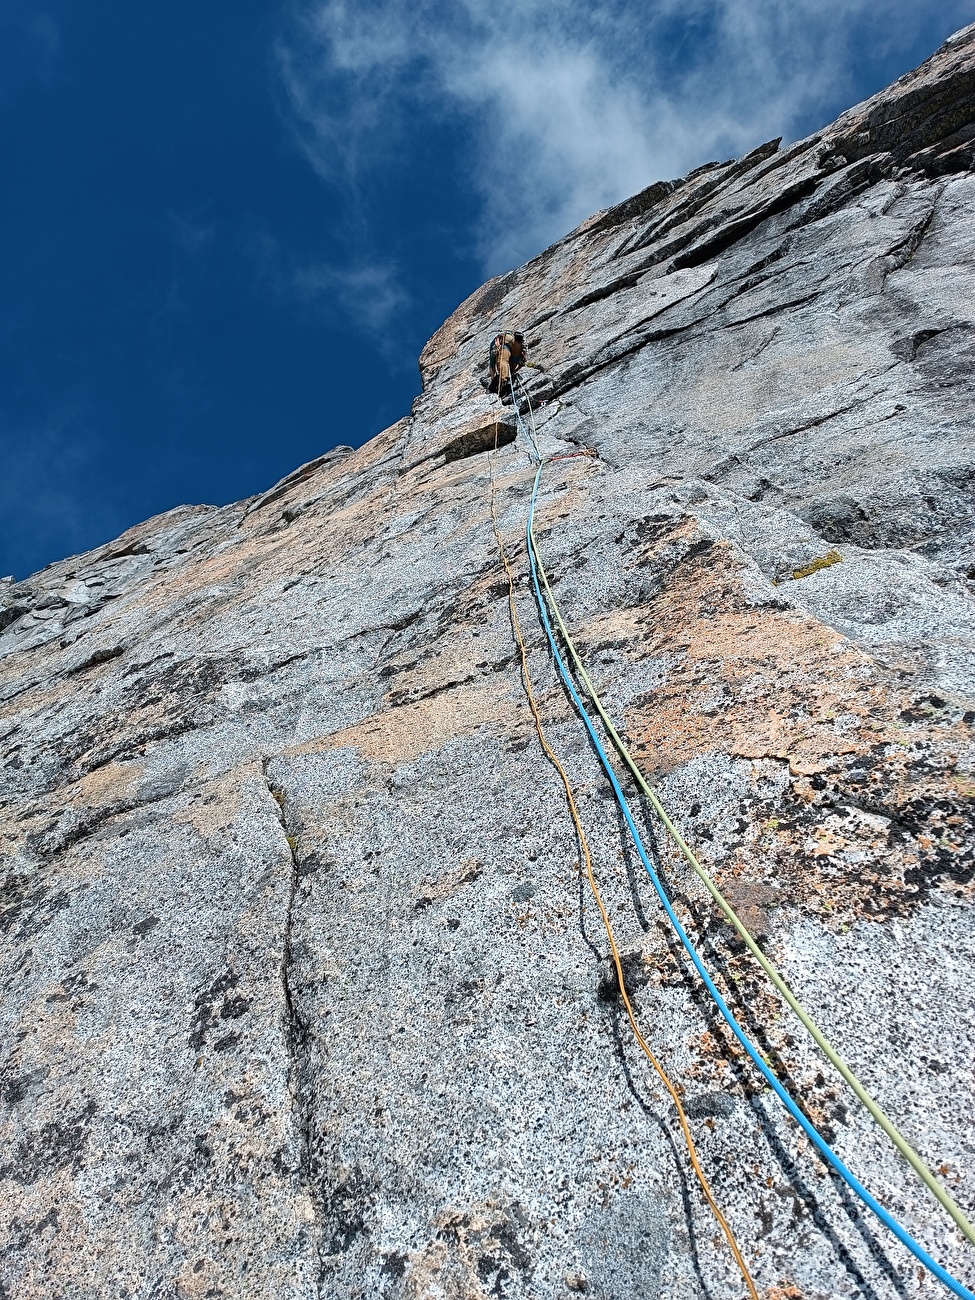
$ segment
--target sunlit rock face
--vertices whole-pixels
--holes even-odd
[[[703,1164],[765,1297],[932,1296],[939,1289],[827,1172],[732,1043],[669,931],[547,652],[527,578],[524,530],[533,471],[523,430],[480,386],[490,336],[503,325],[526,330],[541,453],[597,452],[552,462],[543,472],[536,533],[556,594],[590,671],[672,814],[819,1021],[967,1212],[975,1207],[972,817],[975,698],[973,345],[975,341],[975,28],[966,28],[921,68],[812,138],[700,169],[597,215],[525,267],[485,285],[452,315],[421,355],[424,389],[411,414],[356,451],[339,447],[249,503],[175,510],[0,592],[0,661],[4,952],[0,1294],[12,1297],[524,1298],[741,1297],[744,1286],[691,1173],[672,1105],[635,1045],[606,970],[607,938],[578,870],[579,852],[557,776],[542,757],[526,704],[491,520],[491,473],[542,716],[572,780],[645,1035],[682,1091]],[[975,1256],[825,1064],[658,832],[661,871],[718,984],[828,1140],[937,1259],[975,1285]]]

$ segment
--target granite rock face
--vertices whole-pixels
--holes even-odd
[[[547,654],[527,583],[524,526],[533,470],[518,422],[479,386],[488,339],[503,324],[526,329],[541,452],[596,451],[547,466],[539,503],[539,545],[584,658],[670,811],[820,1022],[969,1214],[975,1213],[973,831],[975,396],[975,26],[958,33],[925,65],[816,136],[661,183],[589,221],[526,266],[485,285],[447,320],[420,357],[424,388],[410,415],[356,451],[341,446],[245,504],[177,509],[19,583],[0,583],[0,726],[3,955],[0,1294],[12,1297],[538,1298],[740,1297],[743,1286],[691,1176],[670,1102],[634,1045],[606,972],[607,940],[578,873],[578,852],[557,778],[541,756],[524,696],[491,519],[492,472],[541,711],[574,784],[646,1035],[680,1086],[714,1190],[767,1297],[926,1296],[941,1290],[833,1179],[734,1048],[666,927]],[[941,1262],[975,1285],[975,1257],[804,1037],[665,843],[658,841],[664,876],[717,981],[825,1134],[865,1182]]]

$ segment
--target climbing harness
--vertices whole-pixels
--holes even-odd
[[[549,744],[535,697],[514,593],[515,578],[505,549],[497,513],[493,454],[490,463],[492,526],[497,547],[507,578],[509,615],[520,658],[522,679],[540,746],[561,780],[588,882],[599,911],[609,944],[621,998],[635,1039],[673,1101],[691,1164],[705,1199],[718,1222],[753,1300],[759,1300],[757,1292],[729,1223],[719,1207],[700,1162],[680,1096],[661,1063],[652,1051],[639,1028],[626,987],[622,964],[612,925],[596,880],[587,839],[565,768]],[[496,425],[494,453],[498,450]]]
[[[779,1100],[832,1169],[891,1232],[941,1283],[962,1300],[975,1300],[974,1294],[939,1265],[864,1187],[803,1114],[742,1029],[719,992],[677,916],[647,852],[606,751],[579,694],[556,639],[552,624],[556,622],[576,671],[617,751],[681,852],[797,1017],[877,1122],[970,1240],[975,1240],[975,1232],[963,1214],[872,1099],[799,1002],[761,950],[691,850],[635,764],[601,702],[575,648],[553,594],[537,545],[534,524],[539,485],[546,460],[539,452],[530,397],[519,378],[518,385],[527,402],[531,428],[525,426],[517,394],[512,386],[512,403],[519,426],[530,443],[536,467],[526,529],[526,541],[533,588],[543,627],[560,678],[590,737],[645,870],[671,924],[723,1019]],[[492,464],[492,515],[494,510]]]

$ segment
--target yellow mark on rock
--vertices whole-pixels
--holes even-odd
[[[805,566],[792,571],[792,580],[798,580],[810,576],[818,571],[842,561],[842,556],[837,550],[832,549],[824,556],[818,557]]]

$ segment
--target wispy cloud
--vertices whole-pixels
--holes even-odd
[[[167,214],[170,234],[176,246],[182,253],[192,256],[200,254],[210,246],[217,234],[217,224],[215,220],[205,220],[198,213],[186,211],[172,211]]]
[[[60,44],[60,28],[51,15],[41,10],[17,4],[0,4],[0,97],[14,87],[35,78],[48,83],[54,75]]]
[[[387,262],[360,262],[348,267],[339,267],[326,263],[317,263],[296,267],[292,274],[292,284],[297,295],[307,302],[327,303],[334,302],[345,312],[355,311],[367,333],[378,341],[383,338],[396,314],[408,305],[409,297],[398,281],[396,268]]]
[[[399,269],[391,259],[372,256],[362,249],[350,252],[344,257],[310,259],[289,251],[272,233],[263,229],[252,229],[240,237],[239,248],[253,268],[259,281],[278,298],[302,304],[331,325],[346,328],[352,327],[372,345],[389,365],[412,370],[415,366],[413,349],[402,344],[396,323],[411,304],[410,294],[403,286]]]
[[[86,426],[90,414],[84,401],[66,404],[42,424],[25,428],[0,412],[0,452],[5,468],[0,480],[0,512],[5,524],[3,542],[7,545],[0,548],[0,576],[11,573],[20,578],[37,565],[40,555],[78,551],[92,545],[92,535],[99,532],[106,537],[118,530],[118,512],[104,500],[99,511],[92,503],[98,496],[91,491],[91,477],[97,472],[95,450]]]
[[[481,218],[474,238],[487,272],[529,256],[595,210],[629,195],[656,178],[680,174],[703,160],[741,153],[772,135],[796,136],[856,95],[851,68],[860,49],[869,48],[875,58],[912,45],[926,19],[914,0],[657,0],[642,6],[627,0],[528,0],[501,10],[492,0],[364,0],[315,0],[299,10],[294,31],[277,49],[281,80],[303,150],[320,176],[351,195],[373,170],[393,164],[404,139],[431,121],[459,121],[468,131],[467,182],[479,198]],[[956,27],[972,19],[972,0],[942,0],[940,17]]]

